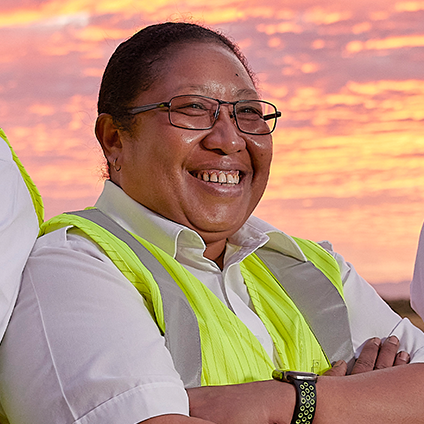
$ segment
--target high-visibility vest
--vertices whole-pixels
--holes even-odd
[[[33,182],[16,154],[13,149],[4,131],[0,127],[0,137],[6,142],[10,149],[13,159],[17,166],[26,185],[32,200],[36,214],[37,214],[39,225],[41,225],[44,219],[44,207],[42,199],[40,194],[37,188]]]
[[[270,379],[274,365],[258,340],[233,312],[226,306],[205,286],[172,257],[147,241],[129,233],[101,212],[95,209],[59,215],[46,223],[42,228],[44,234],[69,225],[79,228],[99,245],[123,274],[138,290],[145,300],[150,313],[164,337],[176,368],[187,388],[203,385],[235,384]],[[354,358],[346,306],[343,299],[342,284],[338,264],[328,252],[317,244],[306,240],[295,239],[309,261],[301,261],[264,247],[241,262],[241,270],[255,310],[270,334],[284,368],[322,373],[331,367],[332,362],[339,359],[349,361]]]

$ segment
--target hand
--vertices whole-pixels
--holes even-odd
[[[364,346],[352,370],[351,374],[358,374],[375,370],[387,368],[394,366],[409,364],[409,356],[407,352],[402,351],[398,353],[399,341],[396,336],[390,336],[382,344],[380,338],[374,338],[367,341]],[[331,369],[323,374],[327,376],[344,376],[347,372],[347,366],[346,362],[341,360],[336,362]]]

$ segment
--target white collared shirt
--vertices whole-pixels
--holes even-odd
[[[101,424],[133,424],[161,414],[188,414],[188,398],[162,337],[137,291],[94,242],[81,235],[80,230],[62,228],[39,239],[27,265],[18,302],[3,344],[0,348],[0,403],[13,422]],[[211,261],[203,257],[205,246],[198,233],[155,214],[131,199],[120,188],[107,181],[96,206],[128,230],[148,240],[176,258],[231,308],[256,336],[272,358],[273,346],[267,331],[254,312],[239,269],[240,261],[259,247],[266,244],[286,254],[302,260],[307,260],[292,238],[259,219],[253,217],[229,240],[222,271]],[[414,362],[424,361],[424,335],[406,320],[401,320],[340,255],[333,253],[341,269],[354,349],[358,352],[365,341],[374,335],[382,338],[394,334],[401,340],[401,348],[410,352]]]
[[[28,257],[38,235],[39,228],[37,216],[28,190],[17,165],[14,161],[9,146],[0,136],[0,183],[1,187],[0,192],[1,196],[0,207],[0,341],[1,341],[12,312],[18,292],[23,270]]]
[[[413,278],[411,282],[410,289],[410,293],[411,305],[414,310],[419,314],[422,319],[424,319],[424,224],[420,234],[415,264]]]

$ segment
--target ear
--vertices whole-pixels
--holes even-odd
[[[112,116],[109,114],[103,113],[98,116],[96,121],[95,128],[95,133],[98,140],[102,147],[105,156],[109,163],[113,163],[115,159],[119,157],[122,147],[120,132],[118,128],[114,124]]]

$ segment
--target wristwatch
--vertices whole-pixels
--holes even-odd
[[[285,371],[275,369],[272,374],[273,379],[293,384],[296,390],[296,404],[291,424],[312,424],[315,413],[317,400],[315,383],[317,382],[318,376],[317,374],[307,372]]]

